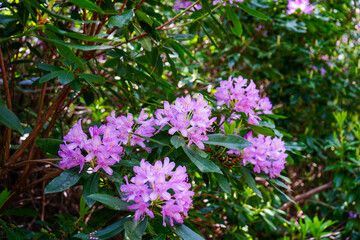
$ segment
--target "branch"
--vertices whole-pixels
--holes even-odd
[[[36,138],[39,132],[50,117],[53,112],[67,95],[71,89],[69,84],[68,84],[63,87],[63,88],[58,95],[54,102],[45,113],[42,118],[41,118],[33,129],[30,134],[26,139],[15,152],[11,157],[9,160],[10,163],[15,163],[16,161],[26,149]]]
[[[134,9],[134,11],[138,10],[145,1],[146,0],[142,0]]]
[[[325,190],[331,188],[333,184],[332,180],[331,182],[330,182],[326,184],[313,189],[305,193],[298,195],[293,198],[294,202],[298,202],[300,201],[308,198],[315,194]],[[293,202],[288,202],[286,203],[280,207],[280,210],[286,210],[293,205]]]
[[[12,110],[12,105],[10,92],[8,84],[6,71],[4,63],[3,52],[2,54],[1,46],[0,49],[0,65],[2,73],[6,99],[8,109],[11,110]],[[5,148],[4,155],[4,159],[8,159],[9,157],[10,150],[11,134],[11,129],[6,127],[3,140],[5,141]]]

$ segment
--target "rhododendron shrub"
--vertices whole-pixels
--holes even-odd
[[[0,236],[5,239],[163,239],[319,239],[327,237],[337,239],[358,238],[360,226],[359,143],[359,65],[360,13],[358,1],[274,0],[170,0],[166,1],[136,0],[49,0],[5,0],[0,5],[0,178],[0,226]],[[327,230],[334,220],[338,223]]]
[[[93,192],[83,191],[85,201],[90,207],[97,201],[118,210],[127,211],[131,216],[127,224],[144,224],[159,220],[161,215],[163,228],[172,227],[176,234],[181,234],[175,230],[187,221],[196,215],[193,209],[194,201],[198,196],[197,191],[193,190],[191,184],[201,180],[200,174],[212,174],[226,193],[232,193],[227,179],[242,177],[251,190],[261,198],[261,193],[253,183],[253,177],[257,175],[270,179],[279,177],[286,164],[287,155],[281,132],[277,131],[278,136],[274,136],[275,128],[265,127],[274,115],[269,97],[263,97],[253,80],[249,80],[240,76],[236,77],[230,76],[228,80],[221,81],[214,94],[207,99],[201,94],[181,96],[175,99],[173,103],[164,100],[163,107],[156,108],[152,113],[143,108],[139,114],[117,114],[113,112],[106,119],[105,123],[92,126],[84,132],[80,118],[64,137],[64,144],[60,145],[59,155],[62,159],[58,165],[76,175],[86,178],[85,187],[95,178],[108,183],[93,187]],[[110,195],[101,189],[116,188],[118,193]],[[53,192],[52,186],[58,181],[56,177],[47,188],[47,192]]]

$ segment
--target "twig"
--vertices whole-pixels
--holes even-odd
[[[6,99],[8,109],[11,110],[12,110],[11,96],[10,93],[8,84],[6,71],[4,63],[3,52],[2,54],[1,46],[0,49],[0,65],[2,73]],[[10,149],[11,133],[11,129],[9,128],[5,128],[5,132],[4,136],[5,146],[4,156],[5,162],[9,157]]]
[[[45,181],[49,179],[51,179],[57,176],[61,173],[63,172],[63,170],[60,170],[50,173],[47,175],[38,180],[31,183],[26,186],[25,188],[28,188],[37,184],[41,182]]]
[[[145,1],[146,0],[142,0],[134,9],[134,11],[138,10]]]
[[[45,113],[44,115],[39,121],[33,129],[30,134],[26,139],[15,152],[11,157],[9,160],[10,163],[15,163],[16,161],[26,149],[33,141],[37,137],[38,133],[50,117],[53,112],[67,95],[69,93],[70,89],[70,85],[68,84],[64,86],[64,87],[58,95],[54,102]]]
[[[120,10],[119,15],[122,14],[125,8],[128,1],[129,0],[125,0],[123,5],[122,6]]]
[[[42,185],[42,210],[41,217],[41,221],[44,221],[45,217],[45,203],[46,205],[45,200],[45,180]]]
[[[313,189],[305,193],[298,195],[293,198],[294,202],[298,202],[302,200],[306,199],[317,193],[325,190],[332,187],[333,183],[332,181],[326,184]],[[288,202],[286,203],[280,207],[280,210],[286,210],[293,205],[293,202]]]

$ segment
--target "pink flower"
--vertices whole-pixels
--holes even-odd
[[[217,105],[222,105],[226,104],[228,108],[230,107],[237,112],[242,112],[246,114],[249,118],[249,123],[257,125],[259,120],[262,120],[257,115],[264,114],[271,114],[272,105],[270,101],[267,97],[261,98],[254,82],[251,79],[249,85],[247,79],[245,79],[240,75],[237,79],[230,75],[229,80],[220,82],[220,87],[216,88],[217,92],[214,94],[217,99]],[[234,119],[238,119],[239,115],[234,114],[231,118]]]
[[[278,177],[281,171],[285,168],[286,158],[288,156],[285,152],[285,148],[284,143],[281,138],[275,137],[273,139],[269,136],[266,137],[258,133],[258,137],[254,138],[252,132],[250,132],[244,137],[249,141],[254,144],[245,148],[242,155],[240,153],[233,150],[232,153],[239,155],[241,155],[243,159],[242,163],[244,166],[248,162],[254,165],[254,172],[260,173],[261,171],[269,175],[270,178]]]
[[[315,7],[311,6],[309,0],[289,0],[288,3],[287,8],[288,8],[286,12],[289,16],[290,15],[296,11],[298,9],[300,9],[300,11],[306,14],[312,14],[312,12],[314,8]]]
[[[192,99],[190,95],[184,97],[180,97],[176,99],[174,104],[170,105],[167,101],[164,104],[164,109],[158,109],[155,113],[156,116],[155,123],[160,126],[160,129],[167,125],[167,124],[171,126],[168,133],[172,135],[178,132],[183,136],[189,138],[189,145],[194,142],[199,148],[204,149],[204,146],[201,141],[209,139],[206,136],[206,132],[217,118],[211,118],[211,108],[200,93],[197,98]]]
[[[136,203],[127,208],[131,210],[136,210],[134,220],[138,219],[146,214],[153,218],[154,216],[153,212],[148,207],[159,206],[161,207],[164,220],[164,226],[166,226],[165,221],[167,215],[170,219],[170,224],[173,225],[173,219],[179,223],[183,222],[182,213],[185,217],[192,204],[192,197],[195,192],[190,191],[191,185],[187,181],[188,177],[185,167],[178,166],[174,172],[173,169],[176,165],[166,157],[163,164],[160,160],[153,165],[143,159],[140,163],[140,166],[135,166],[133,169],[135,175],[129,183],[128,179],[125,175],[126,184],[122,185],[120,188],[125,197],[122,199],[128,201],[134,200]]]

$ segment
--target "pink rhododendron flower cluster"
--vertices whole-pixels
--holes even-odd
[[[278,177],[281,171],[285,168],[286,158],[288,156],[285,152],[285,148],[284,143],[281,138],[275,137],[273,139],[269,136],[265,136],[260,134],[255,138],[250,131],[244,138],[251,142],[253,145],[249,146],[244,149],[242,154],[236,150],[230,150],[229,153],[232,153],[242,157],[243,158],[242,163],[245,166],[247,162],[249,162],[254,165],[254,172],[260,173],[260,171],[264,172],[265,174],[269,174],[270,178]]]
[[[259,120],[262,120],[257,116],[260,114],[271,114],[272,105],[270,101],[267,97],[261,98],[254,82],[251,79],[248,85],[248,79],[244,79],[241,75],[237,78],[230,76],[228,80],[220,82],[220,87],[216,88],[217,92],[214,94],[217,99],[217,105],[222,105],[226,104],[228,108],[232,108],[234,110],[238,112],[244,112],[249,118],[249,123],[257,125]],[[233,114],[231,117],[235,119],[239,117]]]
[[[149,151],[151,151],[145,147],[144,139],[133,134],[133,133],[148,137],[152,137],[155,130],[152,126],[154,125],[154,118],[147,120],[148,116],[143,109],[135,125],[132,114],[130,113],[126,116],[115,117],[115,113],[114,111],[110,117],[107,117],[108,123],[99,127],[95,126],[89,128],[90,139],[83,131],[81,125],[81,120],[73,126],[64,138],[64,144],[60,145],[59,155],[62,159],[58,166],[65,168],[71,168],[80,165],[80,172],[83,168],[85,163],[89,162],[93,168],[93,172],[97,172],[101,167],[107,174],[112,175],[113,171],[110,167],[121,160],[121,155],[123,155],[123,147],[120,145],[128,145],[133,146],[138,145]]]
[[[131,178],[129,183],[127,176],[125,176],[126,183],[120,187],[121,190],[125,196],[123,200],[136,202],[127,208],[135,211],[134,221],[145,215],[145,213],[152,218],[154,217],[153,209],[157,206],[161,208],[161,213],[163,216],[163,225],[166,226],[165,220],[166,216],[170,218],[170,225],[173,226],[173,220],[179,223],[183,223],[183,218],[181,214],[188,216],[188,211],[192,205],[192,197],[195,193],[189,190],[191,186],[191,184],[187,182],[188,178],[186,171],[186,167],[178,166],[174,172],[175,163],[170,161],[166,156],[163,163],[159,160],[153,165],[143,159],[140,164],[140,166],[136,166],[133,168],[135,176]]]
[[[289,15],[293,13],[298,9],[302,10],[300,11],[306,14],[312,14],[312,12],[314,8],[315,7],[311,6],[309,0],[289,0],[288,3],[287,8],[288,8],[286,12]]]
[[[177,0],[174,5],[174,7],[173,5],[175,11],[180,11],[180,9],[185,9],[189,7],[193,4],[193,2],[184,0]],[[201,5],[196,4],[193,8],[190,9],[194,11],[195,9],[198,10],[202,8]]]
[[[174,104],[170,105],[166,100],[164,103],[164,109],[159,109],[155,112],[156,118],[156,124],[160,126],[160,129],[166,125],[170,125],[171,129],[167,132],[172,135],[176,132],[180,132],[183,137],[187,137],[189,139],[188,146],[190,146],[194,142],[200,149],[204,149],[204,144],[201,142],[208,140],[206,133],[207,129],[209,129],[212,124],[216,119],[216,117],[209,119],[211,116],[211,110],[208,102],[203,99],[203,97],[200,93],[196,99],[192,99],[190,95],[188,95],[185,97],[180,97],[176,99]]]

